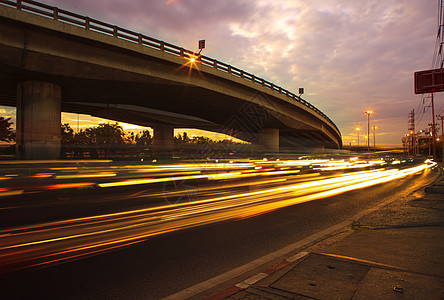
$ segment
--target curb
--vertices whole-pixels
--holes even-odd
[[[237,293],[238,292],[246,289],[263,279],[274,273],[279,270],[298,260],[302,259],[310,253],[308,252],[301,252],[291,257],[286,259],[272,267],[263,272],[261,272],[241,282],[240,282],[225,290],[207,298],[207,300],[221,300],[226,298]]]
[[[399,199],[393,198],[380,203],[372,207],[358,213],[346,220],[314,234],[303,239],[255,260],[237,268],[190,287],[184,290],[163,298],[167,300],[186,299],[193,297],[216,286],[225,282],[230,279],[240,276],[245,273],[253,270],[277,258],[287,255],[293,251],[297,250],[320,241],[333,233],[353,224],[363,217],[374,212],[391,203]],[[293,256],[284,260],[272,267],[251,277],[246,280],[236,284],[225,290],[211,296],[206,299],[216,300],[225,298],[249,287],[260,280],[281,269],[291,263],[306,256],[309,252],[301,252]],[[428,187],[432,186],[443,179],[444,175],[440,169],[440,174]],[[425,187],[421,187],[413,192],[423,189]]]

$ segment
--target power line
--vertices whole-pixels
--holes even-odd
[[[438,0],[438,18],[437,23],[438,27],[433,56],[431,69],[443,68],[444,60],[443,48],[444,40],[444,5],[443,0]],[[431,94],[423,94],[417,110],[417,115],[418,121],[417,119],[416,123],[419,128],[419,124],[430,106],[426,106],[425,104],[428,99],[432,99],[433,95]],[[439,110],[439,115],[442,111],[443,105],[442,104]],[[435,118],[434,114],[432,117],[433,123],[434,123]],[[419,119],[418,117],[419,113]]]
[[[443,1],[439,0],[438,9],[438,29],[437,36],[435,44],[435,48],[433,57],[432,62],[432,69],[441,68],[443,68],[444,57],[443,52],[443,48],[444,36],[443,32],[444,26],[444,10]]]

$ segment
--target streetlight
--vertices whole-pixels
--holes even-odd
[[[369,137],[370,131],[370,122],[369,124],[370,115],[374,112],[370,110],[367,110],[365,113],[367,114],[368,120],[367,132],[367,136]],[[367,142],[368,150],[369,152],[370,146],[370,140],[368,137]]]
[[[374,151],[376,152],[376,147],[375,144],[376,146],[375,139],[375,134],[377,127],[376,126],[372,126],[373,132],[374,147]]]
[[[357,142],[358,140],[357,145],[359,148],[359,133],[361,129],[358,127],[356,128],[357,134]]]

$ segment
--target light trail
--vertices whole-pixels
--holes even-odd
[[[3,272],[34,266],[39,266],[73,259],[141,242],[153,236],[222,221],[242,219],[262,214],[288,206],[332,196],[349,191],[387,182],[423,172],[435,167],[437,164],[429,161],[418,166],[402,169],[378,169],[338,174],[322,175],[318,173],[306,174],[299,174],[301,169],[280,169],[288,167],[320,165],[326,169],[340,167],[347,170],[358,161],[308,160],[306,161],[260,161],[244,164],[228,164],[209,166],[196,165],[170,166],[143,166],[144,169],[154,169],[161,174],[166,170],[168,175],[173,170],[191,172],[199,170],[203,174],[171,177],[147,178],[99,183],[99,187],[108,189],[128,183],[132,185],[162,183],[171,181],[204,179],[218,182],[215,186],[210,185],[197,189],[200,195],[195,201],[189,202],[155,206],[146,208],[65,220],[9,229],[0,231],[0,264]],[[96,183],[76,183],[56,184],[53,188],[60,188],[76,186],[88,186]],[[137,193],[133,197],[157,197],[161,194],[149,191],[141,194]],[[251,191],[235,192],[235,188],[247,186]],[[171,195],[182,195],[185,191],[180,191],[165,192]],[[367,165],[383,165],[378,161],[374,163],[367,162],[358,164]],[[0,193],[11,193],[10,189],[1,189]],[[263,176],[274,176],[264,181]],[[126,168],[138,171],[138,167]],[[265,168],[257,168],[261,163]]]
[[[55,179],[67,179],[86,178],[98,178],[109,177],[113,177],[117,176],[117,173],[107,172],[101,172],[97,173],[85,173],[66,175],[57,175],[56,174]]]
[[[246,218],[262,214],[291,205],[315,200],[409,176],[432,168],[437,164],[429,162],[418,166],[404,169],[378,169],[326,176],[315,174],[297,175],[300,170],[278,171],[267,171],[256,169],[254,164],[234,165],[234,168],[247,168],[247,172],[240,171],[167,178],[158,178],[157,183],[171,180],[208,179],[229,180],[267,174],[278,175],[274,179],[252,182],[251,186],[258,190],[212,197],[206,196],[192,202],[174,204],[93,216],[0,231],[0,263],[3,267],[1,272],[64,261],[110,250],[143,241],[153,236],[221,221]],[[240,183],[227,183],[217,187],[203,188],[200,192],[204,195],[211,190],[216,191],[223,188],[231,191],[233,187],[244,185]],[[278,161],[281,166],[296,165],[298,162],[288,163]],[[279,183],[279,187],[269,187],[268,183]],[[347,163],[344,167],[348,169],[348,162],[333,162],[337,165]],[[153,183],[146,179],[141,179],[142,183]],[[196,166],[188,165],[185,169],[192,169]],[[291,178],[279,177],[291,174]],[[322,163],[328,165],[328,161],[323,160]],[[210,169],[225,169],[208,167]],[[162,169],[171,169],[176,167]]]

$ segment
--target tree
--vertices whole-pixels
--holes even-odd
[[[152,138],[150,134],[149,130],[145,130],[142,132],[140,132],[136,135],[135,140],[136,144],[138,145],[142,145],[144,146],[153,144],[152,143]]]
[[[132,132],[126,135],[125,136],[125,142],[126,144],[130,144],[130,145],[135,143],[135,139],[136,135],[135,137],[134,132]]]
[[[68,123],[66,123],[61,125],[61,143],[64,144],[73,144],[74,142],[74,132],[73,130]]]
[[[90,144],[90,138],[87,136],[86,131],[81,129],[79,132],[75,133],[73,140],[73,143],[77,145],[86,145]]]
[[[0,117],[0,141],[4,141],[9,142],[15,139],[15,132],[11,127],[13,123],[14,122],[9,122],[11,118],[9,118],[5,119],[4,117]]]
[[[87,136],[92,144],[99,145],[121,145],[125,144],[125,134],[122,127],[117,124],[119,123],[112,124],[106,123],[108,124],[100,124],[96,127],[88,128],[85,131]]]

